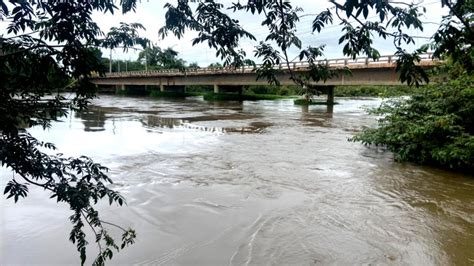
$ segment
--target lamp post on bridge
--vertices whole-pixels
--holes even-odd
[[[112,54],[113,50],[111,47],[109,55],[109,73],[112,73],[113,71],[113,65]],[[145,52],[145,71],[149,70],[148,69],[147,62],[147,57]],[[133,47],[129,47],[128,49],[138,50],[139,51],[143,51],[144,49],[137,48]],[[128,63],[126,59],[125,62],[125,71],[128,71]],[[120,61],[117,61],[118,71],[119,73],[120,71]],[[120,48],[122,47],[118,47],[116,48]]]
[[[112,49],[110,49],[110,53],[109,64],[109,73],[112,73]]]

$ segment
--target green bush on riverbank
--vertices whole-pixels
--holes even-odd
[[[382,104],[379,108],[373,109],[369,113],[385,116],[378,121],[378,128],[367,128],[352,138],[351,141],[359,141],[367,145],[385,146],[395,154],[396,160],[403,161],[410,161],[422,164],[433,165],[455,170],[468,171],[474,171],[474,77],[467,74],[464,74],[447,83],[439,85],[431,85],[420,89],[408,99],[394,99]]]
[[[414,93],[420,89],[416,88],[407,86],[336,86],[335,91],[335,96],[338,97],[392,97],[399,96],[410,95]]]
[[[413,94],[418,89],[405,86],[337,86],[335,89],[335,97],[390,97],[408,95]],[[183,97],[209,94],[213,94],[213,86],[208,86],[196,85],[186,86],[186,93],[180,92],[167,92],[161,93],[159,90],[159,86],[150,85],[148,86],[128,86],[123,90],[117,90],[116,93],[120,95],[149,95],[155,97]],[[247,95],[246,99],[250,100],[267,99],[278,99],[283,98],[280,96],[296,96],[301,94],[301,89],[296,86],[259,85],[257,86],[244,86],[243,91],[243,95]],[[207,98],[211,100],[236,100],[235,96],[221,96],[208,96]]]
[[[253,85],[249,86],[244,86],[243,90],[244,94],[268,95],[273,95],[286,96],[297,95],[301,94],[301,88],[295,85],[293,86],[286,86],[266,85]]]
[[[399,86],[335,86],[335,96],[338,97],[393,97],[400,96],[411,95],[417,91],[417,88],[401,85]],[[272,95],[289,96],[301,95],[302,89],[297,86],[286,86],[264,85],[260,85],[256,86],[244,86],[244,93],[249,94],[263,94],[267,95],[270,94]]]

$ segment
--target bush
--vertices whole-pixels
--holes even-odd
[[[401,161],[411,161],[416,163],[433,165],[455,170],[466,171],[474,171],[474,94],[473,77],[468,74],[464,74],[455,79],[443,84],[427,86],[417,91],[412,97],[405,99],[395,99],[385,102],[378,108],[371,110],[370,113],[385,116],[378,120],[378,128],[367,128],[350,140],[359,141],[366,145],[384,146],[395,154],[395,159]]]
[[[213,92],[213,86],[205,85],[186,85],[186,92],[195,93],[206,93]]]
[[[300,94],[300,90],[298,86],[287,86],[265,85],[252,85],[250,86],[245,86],[244,89],[244,93],[247,94],[267,94],[285,96],[296,95]]]
[[[360,96],[369,97],[389,97],[407,95],[411,95],[416,92],[417,89],[412,87],[406,86],[337,86],[335,89],[335,97],[356,97]]]
[[[286,87],[282,87],[278,92],[278,95],[283,96],[289,96],[291,92],[289,91],[291,90]]]

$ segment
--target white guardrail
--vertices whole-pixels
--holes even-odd
[[[213,67],[189,69],[182,70],[176,69],[151,70],[145,71],[130,71],[106,73],[106,78],[125,77],[140,77],[153,76],[194,75],[216,74],[235,73],[252,73],[256,67],[258,68],[262,64],[257,64],[256,66],[230,67]],[[334,68],[340,68],[344,67],[353,68],[372,68],[393,66],[398,58],[396,55],[391,55],[387,56],[381,56],[375,61],[367,57],[358,57],[354,59],[343,58],[335,59],[325,59],[316,61],[315,64],[324,64]],[[297,62],[290,62],[290,69],[297,71],[303,71],[309,67],[309,63],[306,61],[301,61]],[[437,60],[433,60],[432,53],[420,54],[420,64],[427,63],[433,63]],[[283,70],[288,69],[287,63],[282,63],[284,64],[275,65],[273,69],[279,69]],[[98,77],[98,74],[93,76]]]

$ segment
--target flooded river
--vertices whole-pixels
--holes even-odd
[[[136,229],[138,237],[136,244],[115,255],[111,264],[220,265],[321,265],[384,264],[407,265],[474,265],[474,178],[405,163],[394,163],[390,153],[346,141],[363,126],[375,126],[375,119],[363,113],[362,106],[377,106],[381,101],[373,99],[361,100],[339,99],[332,113],[323,106],[302,107],[293,105],[291,100],[271,101],[210,103],[198,98],[179,100],[103,96],[94,102],[89,112],[75,115],[54,124],[51,130],[32,129],[32,133],[40,139],[56,143],[60,151],[68,156],[87,155],[111,168],[110,175],[116,183],[112,186],[127,198],[128,207],[98,206],[105,219]],[[79,264],[79,256],[73,244],[68,241],[70,226],[68,208],[48,199],[48,193],[34,188],[28,198],[16,204],[2,196],[0,214],[0,264]],[[13,174],[3,168],[0,172],[2,187]],[[96,253],[91,239],[87,254],[92,259]]]

